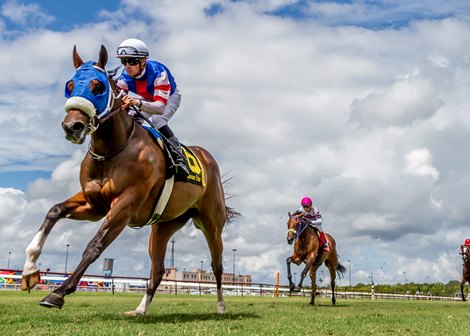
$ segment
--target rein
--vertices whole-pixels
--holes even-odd
[[[116,113],[121,111],[122,104],[119,105],[113,108],[115,101],[125,94],[122,90],[116,96],[111,88],[106,108],[100,115],[96,115],[91,118],[89,124],[85,126],[88,130],[87,134],[90,135],[98,129],[99,125],[115,115]],[[133,136],[135,129],[135,122],[133,122],[133,127],[131,133],[126,142],[123,146],[116,151],[110,154],[104,155],[100,155],[95,153],[91,150],[92,142],[91,140],[88,147],[88,151],[94,160],[99,161],[104,161],[109,158],[116,155],[126,148],[130,142]],[[108,74],[108,83],[112,89],[113,88],[112,81]]]
[[[298,228],[300,225],[300,230],[296,230],[292,228],[288,230],[288,234],[290,232],[294,234],[295,235],[294,240],[297,240],[300,236],[307,228],[309,226],[308,223],[303,224],[304,220],[302,220],[297,224]]]
[[[107,108],[107,112],[106,114],[96,115],[90,118],[90,123],[84,126],[87,130],[86,134],[89,135],[93,134],[98,128],[101,123],[102,123],[111,117],[117,112],[121,110],[121,105],[118,106],[113,108]],[[114,95],[114,94],[111,89],[110,92],[108,106],[114,106],[114,102],[115,100],[120,98],[124,94],[121,90],[118,95]],[[110,78],[109,80],[108,78],[109,82],[110,84]]]
[[[121,148],[114,152],[110,154],[105,155],[101,155],[94,153],[91,149],[92,142],[90,140],[88,151],[94,160],[99,161],[104,161],[115,155],[116,155],[126,148],[127,146],[130,142],[133,136],[135,129],[135,122],[133,122],[133,127],[131,133],[126,142]]]

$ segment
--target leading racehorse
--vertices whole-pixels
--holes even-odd
[[[104,219],[97,233],[88,244],[77,267],[61,286],[48,295],[39,303],[43,306],[61,308],[64,303],[64,296],[74,292],[79,281],[91,263],[98,259],[102,253],[126,227],[141,227],[147,224],[151,225],[149,248],[151,267],[149,286],[139,306],[125,315],[132,316],[145,314],[164,273],[164,260],[168,239],[192,217],[195,226],[203,232],[210,250],[213,270],[217,287],[217,313],[224,313],[225,307],[221,285],[223,269],[222,260],[223,249],[222,232],[224,225],[238,213],[225,205],[225,197],[218,166],[211,154],[201,147],[189,147],[193,155],[193,163],[198,163],[203,173],[204,183],[200,185],[183,181],[168,182],[166,167],[166,156],[156,141],[121,108],[122,102],[112,79],[105,71],[108,55],[105,47],[101,46],[98,62],[83,62],[74,46],[73,61],[76,71],[75,76],[66,85],[66,97],[70,97],[65,104],[66,115],[62,123],[66,138],[73,143],[82,144],[88,134],[92,135],[89,149],[81,164],[80,177],[81,191],[50,209],[36,235],[26,249],[26,260],[23,273],[22,290],[29,290],[39,282],[39,269],[35,266],[46,239],[56,222],[63,218],[92,221]],[[161,208],[157,213],[154,208]]]
[[[316,274],[317,270],[324,262],[330,273],[330,282],[332,293],[332,304],[336,304],[335,293],[335,286],[336,272],[340,277],[347,269],[338,262],[335,240],[329,234],[325,233],[329,247],[329,251],[323,251],[323,247],[320,247],[320,239],[316,230],[310,226],[307,220],[299,215],[288,213],[289,218],[287,223],[288,231],[286,239],[289,244],[294,243],[294,252],[286,261],[288,274],[289,286],[291,292],[295,290],[295,285],[292,281],[291,268],[291,262],[299,266],[302,262],[306,264],[302,272],[298,287],[299,291],[302,287],[302,282],[309,271],[312,285],[310,305],[315,305],[316,281]]]
[[[461,246],[461,250],[460,254],[462,255],[463,267],[461,283],[460,282],[461,296],[463,301],[466,301],[464,293],[464,287],[465,283],[469,282],[470,284],[470,239],[465,240],[465,244]]]

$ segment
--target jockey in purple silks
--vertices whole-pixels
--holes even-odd
[[[306,196],[301,199],[301,208],[295,212],[303,217],[308,220],[309,225],[318,229],[320,238],[321,246],[323,246],[323,250],[326,252],[329,252],[328,242],[326,238],[321,225],[323,221],[320,211],[312,206],[313,203],[311,197]]]

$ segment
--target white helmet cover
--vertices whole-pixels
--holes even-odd
[[[117,49],[116,58],[127,58],[131,57],[140,58],[149,57],[149,52],[148,48],[144,42],[138,39],[130,38],[123,41]]]

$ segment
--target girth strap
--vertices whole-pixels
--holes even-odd
[[[150,219],[149,219],[147,223],[141,226],[134,226],[128,225],[134,229],[139,229],[145,226],[151,225],[155,223],[159,220],[167,205],[173,189],[174,181],[174,174],[170,178],[166,179],[162,192],[158,200],[152,215]]]
[[[158,220],[161,216],[167,205],[172,192],[173,187],[174,183],[174,175],[175,177],[174,173],[170,178],[165,180],[165,182],[162,193],[159,199],[155,208],[152,216],[149,220],[145,225],[151,225],[158,221]]]

